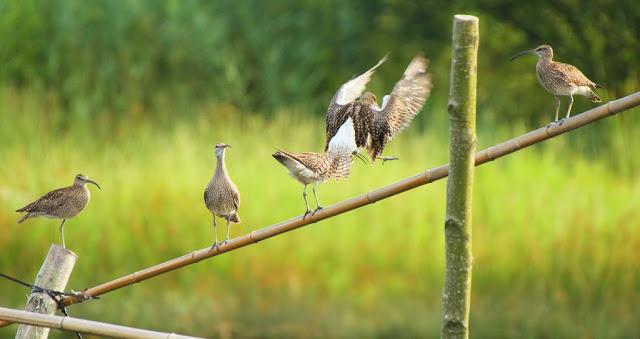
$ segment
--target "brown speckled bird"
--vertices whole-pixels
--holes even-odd
[[[332,179],[338,180],[348,178],[353,160],[352,156],[357,151],[357,147],[355,143],[354,132],[352,119],[348,118],[340,128],[330,142],[325,153],[308,152],[302,152],[298,153],[279,150],[272,155],[272,156],[288,169],[292,177],[304,185],[303,194],[306,210],[303,218],[307,216],[311,212],[309,208],[306,196],[306,189],[308,184],[314,184],[313,188],[313,192],[316,203],[316,208],[311,215],[322,208],[319,202],[316,191],[317,184]]]
[[[389,160],[396,157],[380,157],[386,143],[403,130],[421,110],[432,87],[430,74],[426,73],[428,61],[423,55],[417,55],[412,60],[405,71],[402,78],[395,85],[390,95],[384,96],[381,107],[376,104],[376,96],[370,92],[363,92],[372,75],[381,64],[386,61],[386,57],[380,60],[376,65],[359,76],[343,84],[333,97],[328,107],[326,119],[326,141],[325,150],[338,129],[348,118],[352,118],[355,131],[355,140],[358,147],[366,148],[373,162],[378,158]]]
[[[226,244],[229,240],[229,233],[230,223],[240,223],[240,219],[238,215],[238,210],[240,206],[240,196],[238,188],[231,180],[227,172],[225,161],[225,150],[232,146],[222,143],[215,145],[215,152],[217,160],[217,164],[213,176],[204,191],[204,200],[206,207],[213,213],[213,226],[215,238],[212,249],[217,248],[220,244],[218,243],[217,232],[216,216],[225,219],[227,228],[226,238],[223,244]]]
[[[90,191],[86,186],[87,182],[95,185],[100,189],[98,183],[79,173],[75,178],[73,186],[57,189],[49,192],[35,201],[15,211],[18,212],[28,212],[17,222],[21,223],[27,219],[41,216],[58,219],[62,219],[60,230],[63,248],[66,248],[64,238],[63,228],[66,220],[72,218],[80,213],[87,205],[90,199]]]
[[[601,87],[587,78],[579,69],[572,65],[559,62],[553,61],[553,50],[551,46],[547,45],[542,45],[534,49],[521,52],[513,56],[511,60],[526,54],[535,54],[539,57],[536,67],[537,78],[544,89],[555,95],[556,101],[556,107],[554,123],[559,121],[560,96],[569,96],[570,100],[566,117],[559,122],[561,123],[570,116],[573,100],[573,95],[580,95],[589,98],[593,103],[602,102],[593,89]]]

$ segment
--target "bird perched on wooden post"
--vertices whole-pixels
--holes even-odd
[[[303,219],[310,213],[313,214],[322,208],[317,197],[316,188],[317,184],[332,179],[338,180],[348,178],[353,160],[352,156],[357,150],[352,118],[348,118],[339,129],[328,145],[327,151],[323,153],[309,152],[291,152],[280,150],[276,151],[272,156],[289,170],[291,176],[304,185],[303,193],[306,209]],[[314,183],[313,192],[316,203],[316,208],[312,213],[309,208],[306,196],[306,191],[307,185]]]
[[[27,219],[42,216],[50,218],[61,219],[60,230],[63,248],[66,248],[65,244],[63,231],[66,220],[72,218],[80,213],[87,205],[90,199],[90,192],[86,185],[87,183],[91,183],[101,189],[98,183],[79,173],[75,178],[73,185],[51,191],[47,193],[35,201],[15,211],[18,212],[28,212],[17,221],[21,223]]]
[[[398,157],[380,157],[386,143],[403,130],[421,110],[425,103],[432,87],[431,76],[427,72],[428,60],[420,54],[414,57],[406,69],[402,77],[395,85],[390,95],[385,95],[381,106],[377,106],[376,97],[372,92],[363,92],[372,75],[379,66],[386,61],[386,56],[370,69],[357,77],[343,84],[335,94],[328,107],[326,119],[326,137],[325,152],[328,148],[330,141],[334,136],[339,127],[349,118],[353,119],[357,147],[366,148],[373,162],[378,158],[384,160],[394,160]]]
[[[226,220],[227,231],[225,240],[223,244],[226,244],[229,240],[229,235],[230,223],[240,223],[240,219],[238,215],[238,210],[240,206],[240,195],[237,186],[233,183],[228,174],[225,162],[225,150],[231,146],[223,143],[215,144],[215,152],[217,160],[217,164],[213,175],[204,192],[204,200],[206,207],[210,210],[213,215],[214,242],[211,249],[217,248],[220,244],[218,243],[217,232],[216,216]]]
[[[539,57],[536,67],[537,78],[544,89],[555,95],[556,103],[555,119],[553,123],[558,123],[560,103],[560,96],[569,96],[570,100],[566,116],[560,123],[570,117],[571,110],[574,99],[573,95],[580,95],[588,98],[595,103],[602,101],[593,90],[601,87],[587,78],[579,69],[572,65],[559,62],[553,61],[553,50],[551,46],[547,45],[540,45],[539,47],[518,53],[511,58],[511,61],[523,55],[530,54],[535,54]]]

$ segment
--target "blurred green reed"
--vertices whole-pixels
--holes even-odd
[[[241,224],[232,226],[233,237],[302,213],[302,186],[289,178],[285,169],[270,157],[275,148],[303,151],[321,150],[325,123],[302,110],[282,109],[267,117],[213,102],[190,106],[167,105],[148,112],[132,105],[119,119],[106,114],[87,119],[72,119],[55,99],[38,90],[0,89],[0,234],[0,271],[31,282],[51,244],[60,242],[56,221],[36,218],[18,226],[15,209],[53,188],[70,184],[78,172],[99,181],[104,190],[92,190],[92,199],[86,211],[66,224],[66,242],[80,256],[68,287],[77,291],[206,246],[212,242],[211,218],[202,201],[202,192],[214,169],[213,145],[219,141],[234,145],[227,155],[227,167],[242,193]],[[271,337],[435,337],[439,335],[443,263],[444,180],[334,218],[103,296],[101,300],[74,306],[68,310],[74,316],[138,327],[204,336]],[[640,319],[640,208],[638,113],[636,109],[477,168],[474,192],[474,269],[471,318],[472,334],[476,337],[620,338],[637,336]],[[428,126],[414,125],[390,143],[386,153],[400,156],[400,161],[371,166],[356,162],[350,180],[320,185],[318,194],[325,206],[447,162],[448,153],[446,112],[432,106],[420,114],[430,116]],[[482,111],[478,113],[480,149],[527,131],[523,124],[493,128]],[[27,290],[10,282],[0,281],[0,305],[22,309]],[[13,336],[16,327],[0,328],[0,336]],[[189,117],[171,117],[179,110],[190,109]],[[51,338],[63,338],[67,335],[56,331]]]

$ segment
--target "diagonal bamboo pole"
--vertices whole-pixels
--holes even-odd
[[[449,171],[449,164],[434,168],[392,184],[335,204],[319,211],[315,214],[304,219],[300,216],[263,228],[256,230],[242,236],[231,239],[228,243],[219,247],[216,251],[207,248],[195,251],[185,255],[85,290],[85,294],[96,297],[112,291],[174,270],[240,248],[275,236],[358,208],[446,177]],[[640,105],[640,91],[620,99],[609,102],[566,120],[562,125],[556,124],[540,128],[518,137],[475,153],[475,167],[519,150],[610,116],[620,112]],[[66,305],[80,302],[72,297],[68,297],[64,300]]]
[[[37,313],[0,307],[0,319],[18,323],[41,327],[58,329],[68,331],[78,332],[95,335],[119,338],[136,338],[179,339],[199,339],[196,337],[187,336],[170,333],[159,332],[93,321],[76,318],[51,315]]]
[[[450,144],[450,171],[447,183],[447,204],[446,208],[445,235],[446,268],[443,295],[442,338],[468,338],[472,263],[472,191],[474,171],[474,154],[477,142],[476,131],[476,104],[477,58],[479,39],[479,21],[477,17],[466,15],[455,15],[453,27],[451,77],[449,100]]]
[[[303,219],[299,216],[277,224],[253,231],[248,234],[232,239],[225,245],[220,246],[218,250],[212,251],[208,248],[202,249],[137,272],[116,279],[85,290],[86,295],[95,297],[177,269],[257,242],[346,212],[441,179],[448,176],[449,165],[443,165],[395,183],[338,203],[318,211],[315,215]],[[541,128],[478,152],[475,155],[475,166],[481,165],[522,149],[629,109],[640,105],[640,92],[635,93],[607,103],[565,120],[561,126],[557,124]],[[63,301],[68,305],[82,302],[70,296]],[[0,322],[0,327],[11,324],[11,322]]]

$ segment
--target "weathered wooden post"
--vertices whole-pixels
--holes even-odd
[[[455,15],[453,27],[450,94],[448,106],[450,127],[450,161],[449,178],[447,184],[447,201],[445,227],[446,268],[443,298],[442,338],[468,338],[472,261],[472,191],[474,167],[474,154],[477,142],[475,129],[476,117],[477,54],[479,35],[479,21],[477,17],[465,15]]]
[[[77,255],[71,251],[56,244],[52,244],[47,256],[36,277],[34,285],[47,289],[57,291],[64,291],[72,271],[77,260]],[[37,292],[32,292],[29,297],[25,310],[27,311],[53,315],[57,309],[57,304],[50,296],[45,293]],[[48,337],[50,329],[46,327],[40,327],[25,325],[19,325],[15,339],[44,339]]]

